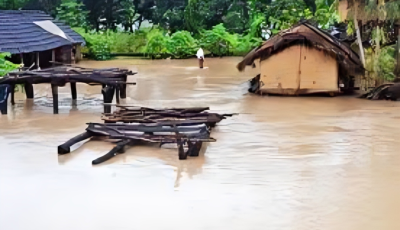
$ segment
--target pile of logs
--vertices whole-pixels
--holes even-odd
[[[120,109],[112,113],[104,113],[102,119],[107,123],[114,123],[118,122],[127,123],[165,123],[172,122],[176,125],[192,125],[205,124],[209,127],[214,127],[216,123],[217,123],[229,116],[232,116],[232,114],[225,114],[209,113],[204,111],[210,110],[208,107],[190,108],[157,109],[142,107],[127,106],[121,105],[116,106]]]
[[[76,82],[85,83],[91,85],[103,85],[102,95],[103,94],[105,103],[111,103],[115,92],[116,92],[116,98],[118,104],[119,102],[119,98],[126,98],[126,85],[130,84],[135,85],[135,83],[128,83],[127,80],[128,75],[132,75],[137,74],[125,69],[114,68],[104,69],[92,69],[73,66],[60,66],[41,70],[29,70],[9,73],[9,76],[0,79],[0,85],[10,85],[13,90],[16,84],[24,84],[26,95],[28,99],[34,98],[33,84],[51,84],[53,97],[53,109],[54,114],[58,114],[58,87],[62,87],[70,82],[72,99],[77,100]],[[11,103],[15,105],[14,96],[14,91],[11,89]],[[105,109],[105,113],[109,110]]]
[[[92,164],[100,164],[110,159],[120,153],[124,153],[125,146],[130,146],[140,144],[140,142],[155,142],[160,144],[160,148],[163,144],[172,143],[178,144],[178,155],[180,160],[187,159],[187,156],[197,157],[204,142],[215,142],[216,140],[209,136],[212,127],[225,118],[234,114],[222,114],[204,112],[210,108],[187,108],[165,109],[154,109],[141,107],[119,106],[120,109],[111,114],[106,112],[103,117],[105,124],[93,123],[89,123],[85,132],[75,137],[58,147],[58,152],[60,155],[70,153],[70,147],[77,143],[90,138],[100,136],[119,141],[116,147],[103,156],[93,161]]]

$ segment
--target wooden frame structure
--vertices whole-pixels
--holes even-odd
[[[72,99],[76,101],[77,97],[76,83],[85,83],[91,85],[103,85],[102,93],[104,99],[104,103],[111,103],[115,92],[116,92],[116,99],[118,104],[121,98],[126,98],[126,86],[129,84],[134,85],[137,83],[128,83],[127,80],[128,75],[132,75],[137,74],[125,69],[112,68],[108,69],[93,69],[77,67],[63,66],[51,68],[41,70],[25,71],[8,73],[10,75],[0,79],[0,85],[5,84],[10,85],[12,89],[14,89],[16,84],[23,84],[25,89],[26,95],[28,99],[34,99],[34,93],[33,84],[51,84],[53,97],[53,113],[58,115],[58,87],[62,87],[70,82]],[[15,105],[14,96],[14,90],[11,91],[11,103]],[[110,107],[105,105],[105,112],[110,112]]]
[[[70,152],[70,147],[77,143],[93,137],[108,137],[109,139],[120,140],[113,149],[103,156],[92,161],[92,164],[99,164],[104,162],[121,153],[124,153],[125,146],[130,145],[138,145],[141,141],[148,142],[159,143],[161,148],[162,144],[171,143],[176,143],[178,147],[179,160],[187,159],[187,156],[198,157],[203,142],[215,142],[216,140],[210,136],[211,129],[219,122],[232,114],[222,114],[204,112],[210,108],[205,107],[197,108],[154,109],[141,107],[119,106],[120,110],[113,113],[105,113],[103,117],[105,124],[93,123],[89,123],[85,132],[69,140],[58,147],[58,153],[62,155]],[[187,151],[183,150],[186,146]]]

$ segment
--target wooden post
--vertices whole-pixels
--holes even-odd
[[[121,86],[120,92],[120,96],[123,100],[124,99],[127,97],[126,93],[127,95],[126,89],[127,91],[127,86],[128,85],[124,84]],[[125,76],[124,79],[124,83],[128,82],[127,81],[127,76]]]
[[[24,66],[23,53],[20,53],[21,62],[22,66]]]
[[[116,103],[119,104],[120,104],[120,89],[118,85],[116,88]]]
[[[58,114],[58,87],[57,85],[52,84],[51,87],[52,87],[53,103],[53,114]]]
[[[187,159],[187,154],[184,150],[183,146],[184,142],[183,143],[182,139],[178,138],[177,140],[178,152],[179,160],[183,160]]]
[[[9,85],[0,85],[0,91],[3,91],[1,92],[0,93],[1,96],[0,101],[0,110],[1,114],[6,115],[7,113],[8,107],[7,109],[8,103],[8,98],[11,88],[11,86]]]
[[[400,78],[400,25],[397,26],[398,32],[397,31],[398,35],[397,48],[396,52],[398,54],[396,55],[397,59],[396,72],[397,77]]]
[[[11,104],[14,105],[15,105],[15,84],[11,84],[10,86],[11,86],[10,92],[11,94]]]
[[[55,66],[55,49],[53,49],[52,52],[52,66]]]
[[[24,85],[26,95],[27,99],[33,99],[34,97],[34,92],[33,85],[30,83],[26,82]]]
[[[71,88],[72,100],[76,100],[77,98],[77,97],[76,82],[70,82],[70,83]]]
[[[356,30],[357,40],[359,47],[360,52],[360,56],[364,69],[365,67],[365,58],[364,51],[362,43],[360,28],[359,27],[357,18],[358,8],[358,2],[355,2],[354,9],[355,13],[354,14],[354,25]]]
[[[39,52],[37,52],[36,55],[36,61],[37,69],[40,70],[39,56]]]
[[[102,89],[103,98],[103,102],[106,103],[112,103],[112,102],[114,95],[115,91],[115,87],[113,86],[107,86]],[[104,105],[104,113],[111,113],[111,106],[109,105]]]

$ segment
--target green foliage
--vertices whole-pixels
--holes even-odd
[[[222,23],[215,26],[210,30],[206,30],[201,33],[201,46],[205,49],[218,56],[222,56],[228,54],[229,54],[233,47],[236,47],[238,41],[236,36],[227,32],[226,29]]]
[[[13,63],[7,60],[6,61],[6,57],[10,57],[12,55],[9,53],[0,53],[0,77],[2,77],[9,73],[10,72],[14,70],[19,68],[21,66]]]
[[[24,6],[29,0],[3,0],[1,1],[0,2],[0,9],[11,10],[16,10]]]
[[[387,42],[387,35],[383,29],[378,27],[372,31],[372,47],[366,50],[366,68],[376,79],[380,78],[384,80],[393,80],[395,77],[394,73],[396,61],[395,58],[395,48],[389,46],[381,49],[379,44],[383,43],[383,44]]]
[[[82,50],[82,53],[90,58],[92,58],[96,60],[107,60],[111,59],[111,47],[113,43],[113,39],[112,32],[108,31],[100,32],[89,31],[91,32],[86,33],[84,29],[80,28],[75,28],[75,31],[78,33],[85,39],[87,48]]]
[[[325,0],[316,0],[317,8],[317,9],[314,15],[314,19],[318,22],[322,29],[329,29],[329,27],[333,25],[338,22],[339,22],[340,18],[338,12],[338,8],[339,0],[335,0],[331,5],[327,5]]]
[[[277,34],[279,31],[290,28],[293,24],[297,23],[301,18],[307,19],[311,19],[313,16],[312,12],[310,11],[302,0],[280,0],[272,2],[272,4],[268,6],[265,12],[266,18],[266,22],[267,28],[269,28],[272,34]]]
[[[199,47],[198,46],[197,42],[191,35],[188,31],[181,31],[174,33],[168,40],[166,44],[169,55],[170,54],[175,58],[186,58],[194,55]]]
[[[201,47],[213,54],[217,56],[234,55],[243,55],[250,51],[253,48],[258,46],[262,43],[262,39],[258,37],[253,37],[251,33],[244,36],[237,34],[232,34],[227,31],[223,24],[218,25],[213,27],[212,30],[206,30],[201,33],[201,37],[200,41]]]
[[[88,12],[83,10],[84,5],[83,3],[78,1],[79,0],[63,0],[61,4],[57,9],[57,18],[65,22],[72,27],[82,27],[86,25],[87,18]]]
[[[156,29],[155,29],[148,33],[147,38],[147,44],[145,48],[145,51],[146,55],[150,56],[153,58],[163,58],[168,51],[166,47],[167,46],[168,38],[165,33],[160,30]]]

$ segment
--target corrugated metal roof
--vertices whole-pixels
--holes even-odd
[[[0,52],[21,53],[25,53],[49,50],[66,45],[76,44],[80,43],[85,46],[85,40],[67,25],[59,21],[55,20],[50,16],[41,11],[36,11],[24,10],[20,11],[16,10],[0,10]],[[50,20],[56,25],[67,35],[73,40],[72,42],[62,37],[53,34],[45,30],[32,22],[40,21],[44,21],[46,20]]]

